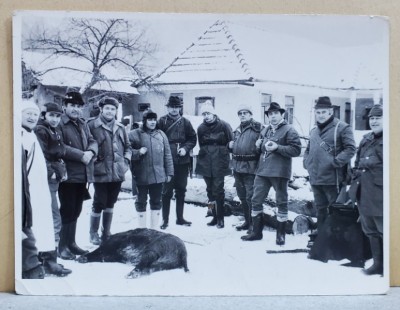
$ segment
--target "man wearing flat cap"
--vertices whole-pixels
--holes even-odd
[[[84,104],[83,98],[79,92],[70,91],[66,94],[63,100],[65,114],[61,116],[60,126],[62,137],[65,144],[65,151],[64,160],[66,165],[67,175],[67,180],[60,183],[59,189],[60,211],[62,222],[58,252],[59,258],[70,260],[75,259],[75,255],[81,255],[88,252],[77,246],[75,239],[77,221],[82,209],[83,202],[87,195],[86,183],[93,183],[93,160],[98,152],[98,145],[91,133],[85,119],[81,118],[81,111]]]
[[[158,127],[164,132],[168,139],[174,166],[174,175],[170,181],[163,184],[162,197],[162,212],[163,222],[160,228],[165,230],[168,226],[169,222],[170,205],[174,189],[175,191],[176,217],[176,225],[190,226],[192,223],[183,218],[184,202],[190,163],[190,152],[195,146],[197,142],[197,136],[190,121],[186,118],[180,115],[183,104],[181,99],[177,96],[170,96],[166,105],[169,113],[158,120]]]
[[[359,145],[353,170],[352,190],[355,194],[360,217],[361,226],[364,233],[369,239],[373,258],[373,265],[363,271],[366,275],[383,274],[383,178],[383,111],[381,105],[374,105],[369,112],[369,124],[372,131],[364,136]]]
[[[334,117],[333,106],[329,97],[319,97],[314,108],[315,114],[316,126],[310,131],[310,139],[304,154],[303,162],[304,168],[308,171],[311,185],[314,196],[314,202],[317,212],[317,225],[319,229],[328,216],[328,207],[335,202],[337,198],[346,175],[347,167],[355,153],[356,149],[352,128],[346,123]],[[311,239],[311,241],[308,246],[311,247],[313,243]]]
[[[228,144],[232,152],[232,167],[234,172],[235,186],[243,210],[245,221],[240,225],[236,226],[236,231],[249,230],[251,222],[251,201],[253,193],[253,187],[258,160],[260,155],[259,148],[256,147],[256,143],[262,129],[262,124],[254,120],[251,105],[239,105],[237,113],[241,124],[233,131],[233,140]]]
[[[263,204],[269,192],[271,187],[275,188],[276,204],[278,208],[277,219],[278,223],[276,233],[276,244],[281,246],[285,244],[285,228],[288,217],[288,182],[291,176],[292,158],[300,155],[301,149],[301,144],[299,136],[296,130],[285,121],[284,116],[285,111],[277,102],[272,102],[265,113],[268,117],[271,124],[261,131],[260,138],[256,144],[261,153],[254,183],[254,192],[252,198],[252,214],[253,228],[249,235],[242,236],[242,240],[247,241],[260,240],[263,236],[262,232],[263,228]]]
[[[94,161],[94,194],[92,210],[90,221],[90,242],[96,246],[107,240],[111,235],[110,231],[113,215],[114,205],[117,200],[121,187],[122,183],[125,179],[125,173],[129,170],[131,155],[131,149],[127,134],[123,125],[115,119],[118,110],[119,102],[114,98],[105,96],[101,99],[98,105],[100,110],[99,116],[87,122],[93,137],[97,141],[99,148],[98,153]],[[101,241],[98,234],[101,214],[102,216],[102,232]]]

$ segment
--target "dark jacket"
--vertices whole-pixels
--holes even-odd
[[[229,167],[230,155],[228,147],[228,143],[233,140],[232,130],[229,124],[217,117],[212,123],[203,122],[199,127],[197,131],[200,149],[198,155],[196,167],[196,173],[203,176],[210,177],[219,177],[231,174],[231,171]]]
[[[88,182],[92,183],[94,181],[93,176],[93,162],[98,152],[98,146],[96,141],[91,134],[88,126],[84,119],[80,118],[75,122],[71,120],[67,115],[62,115],[60,125],[62,136],[66,149],[64,160],[66,165],[68,178],[66,182],[73,183],[84,183]],[[83,156],[83,151],[93,151],[94,156],[90,163],[86,166],[81,160]]]
[[[174,174],[173,162],[169,145],[168,140],[164,132],[158,129],[151,132],[150,131],[146,131],[141,127],[130,132],[128,136],[132,147],[132,161],[133,173],[136,179],[137,185],[145,185],[163,183],[167,181],[167,176],[173,176]],[[143,155],[140,155],[139,151],[141,147],[147,147],[147,153]]]
[[[196,133],[192,126],[191,122],[187,119],[181,116],[178,122],[172,127],[170,126],[176,122],[172,118],[167,115],[165,115],[158,120],[158,128],[162,130],[166,135],[168,139],[170,146],[174,164],[190,164],[190,152],[195,146],[197,142],[197,138]],[[186,151],[186,156],[179,156],[176,151],[180,148],[184,148]]]
[[[62,160],[66,152],[66,148],[62,139],[62,134],[59,126],[53,128],[43,120],[40,120],[37,125],[35,129],[35,133],[41,146],[44,156],[46,160],[46,164],[48,173],[48,179],[50,179],[55,172],[57,182],[59,181],[65,176],[66,172],[66,167],[64,161]]]
[[[299,136],[296,130],[285,121],[279,124],[275,132],[273,132],[271,125],[261,131],[260,137],[262,140],[261,147],[261,154],[256,175],[266,177],[277,177],[290,179],[292,166],[292,157],[300,156],[301,150],[301,144]],[[278,144],[278,148],[272,152],[267,152],[265,146],[266,141],[272,141]]]
[[[353,135],[353,131],[349,125],[335,118],[328,124],[322,130],[318,127],[313,128],[310,133],[310,140],[305,151],[303,161],[304,168],[308,170],[311,185],[336,185],[342,183],[345,178],[347,167],[347,165],[356,152],[356,147]],[[334,134],[335,128],[339,121],[338,130],[337,128],[336,150],[334,150]]]
[[[116,121],[115,121],[112,129],[105,125],[100,116],[88,122],[88,125],[91,132],[98,145],[98,153],[94,163],[94,182],[102,183],[111,182],[120,182],[125,180],[125,174],[129,168],[129,163],[131,159],[131,149],[127,134],[123,125]]]
[[[383,216],[383,135],[375,136],[374,133],[369,133],[363,137],[358,149],[354,169],[354,178],[353,182],[358,182],[359,186],[358,187],[357,203],[359,211],[362,216]]]
[[[260,135],[262,127],[261,123],[257,122],[252,119],[247,125],[237,127],[233,133],[233,139],[234,143],[232,149],[232,167],[235,172],[252,174],[256,174],[255,173],[260,155],[260,151],[255,144]]]

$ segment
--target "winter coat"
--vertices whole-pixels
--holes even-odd
[[[360,214],[364,216],[383,216],[383,135],[376,136],[371,132],[363,137],[358,149],[354,169],[354,176],[353,182],[358,183],[358,188],[357,203]]]
[[[93,174],[93,163],[98,151],[98,145],[91,133],[87,124],[84,119],[80,118],[75,122],[70,119],[67,115],[62,115],[60,125],[62,136],[66,149],[64,159],[66,166],[68,179],[64,182],[75,183],[84,183],[88,182],[92,183],[94,181]],[[81,160],[85,151],[91,151],[95,154],[88,165],[85,165]]]
[[[353,135],[353,131],[349,125],[335,118],[330,123],[325,126],[322,130],[318,127],[314,127],[310,133],[310,140],[305,151],[303,161],[304,168],[308,170],[311,185],[335,185],[340,184],[345,180],[347,168],[347,165],[356,152],[356,147]],[[336,150],[334,150],[334,136],[335,128],[338,123],[336,145]]]
[[[21,153],[22,157],[22,192],[22,198],[21,202],[22,212],[22,228],[31,228],[32,226],[32,208],[30,200],[29,183],[28,179],[27,164],[27,150],[26,152],[22,145],[22,147]]]
[[[248,124],[243,127],[241,126],[237,127],[233,133],[233,141],[234,141],[232,149],[232,167],[234,171],[240,173],[255,174],[255,173],[260,155],[260,150],[256,147],[255,143],[259,137],[262,127],[261,123],[257,122],[252,119]]]
[[[130,132],[128,136],[132,147],[132,169],[136,179],[137,185],[145,185],[163,183],[167,181],[167,177],[174,175],[173,161],[167,137],[161,130],[157,129],[153,131],[146,131],[141,127]],[[143,155],[140,155],[139,151],[141,147],[147,147],[147,153]]]
[[[22,140],[23,152],[26,152],[26,168],[29,187],[30,201],[32,212],[32,228],[36,241],[36,246],[39,251],[54,251],[55,247],[53,219],[51,203],[52,203],[50,191],[48,186],[46,161],[40,145],[34,132],[22,128]]]
[[[54,173],[57,181],[59,181],[66,176],[66,167],[64,161],[61,159],[64,157],[66,150],[62,137],[61,131],[59,126],[53,128],[48,124],[42,120],[40,120],[37,125],[35,129],[35,133],[41,146],[46,160],[48,176],[49,181],[52,177]]]
[[[111,182],[121,182],[125,180],[125,174],[129,168],[129,163],[131,159],[131,149],[127,134],[123,125],[115,120],[112,130],[106,125],[105,125],[101,118],[98,117],[88,122],[88,125],[91,132],[98,145],[98,153],[94,163],[94,182],[102,183]]]
[[[260,135],[262,142],[260,146],[261,150],[261,154],[256,175],[266,177],[277,177],[290,179],[292,166],[292,157],[296,157],[300,155],[301,151],[301,144],[299,136],[295,129],[285,121],[279,124],[274,133],[271,125],[264,129],[262,131]],[[268,152],[265,147],[266,141],[272,141],[278,144],[278,148],[272,152]]]
[[[196,167],[196,173],[203,176],[210,177],[219,177],[231,174],[231,171],[229,167],[230,155],[228,147],[228,143],[233,140],[232,130],[229,124],[217,117],[212,123],[203,122],[199,127],[197,131],[200,149],[198,155]]]
[[[171,152],[173,159],[174,165],[181,164],[190,164],[190,152],[195,146],[197,142],[197,136],[195,131],[192,126],[191,122],[187,119],[182,116],[176,124],[171,127],[175,122],[172,118],[166,115],[159,119],[158,124],[158,128],[162,130],[166,135],[168,139],[170,146]],[[185,156],[178,155],[177,150],[180,148],[184,148],[186,152]]]

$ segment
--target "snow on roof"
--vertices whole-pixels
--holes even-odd
[[[256,81],[269,81],[343,89],[351,88],[360,89],[381,89],[383,80],[382,61],[386,56],[380,44],[359,46],[345,46],[337,47],[333,45],[321,44],[308,39],[270,31],[266,29],[239,24],[232,22],[217,21],[194,43],[182,53],[167,67],[159,74],[155,78],[156,83],[164,83],[168,84],[177,83],[206,82],[247,80],[252,77]]]
[[[40,83],[47,86],[54,86],[83,87],[89,83],[91,78],[91,66],[89,62],[81,58],[73,57],[62,55],[53,56],[46,54],[37,52],[23,51],[21,60],[25,62],[26,67],[36,73],[36,76]],[[102,68],[102,73],[110,80],[98,81],[91,89],[133,94],[138,94],[137,89],[131,86],[132,82],[132,76],[128,72],[124,72],[121,68],[116,68],[110,65]],[[37,73],[44,73],[38,75]],[[54,68],[58,69],[52,70]]]

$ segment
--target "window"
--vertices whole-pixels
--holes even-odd
[[[149,108],[150,108],[150,103],[139,103],[138,106],[138,110],[139,112],[143,112]]]
[[[207,100],[210,100],[212,103],[213,107],[215,107],[215,97],[196,97],[195,100],[195,115],[200,115],[201,107]]]
[[[285,116],[285,120],[286,120],[288,124],[293,124],[294,116],[294,100],[295,100],[294,96],[285,96],[285,111],[286,109]]]
[[[267,115],[264,113],[266,112],[270,104],[272,99],[272,95],[270,94],[262,93],[261,96],[261,100],[262,114],[261,119],[263,119],[265,124],[268,124],[269,122]]]

